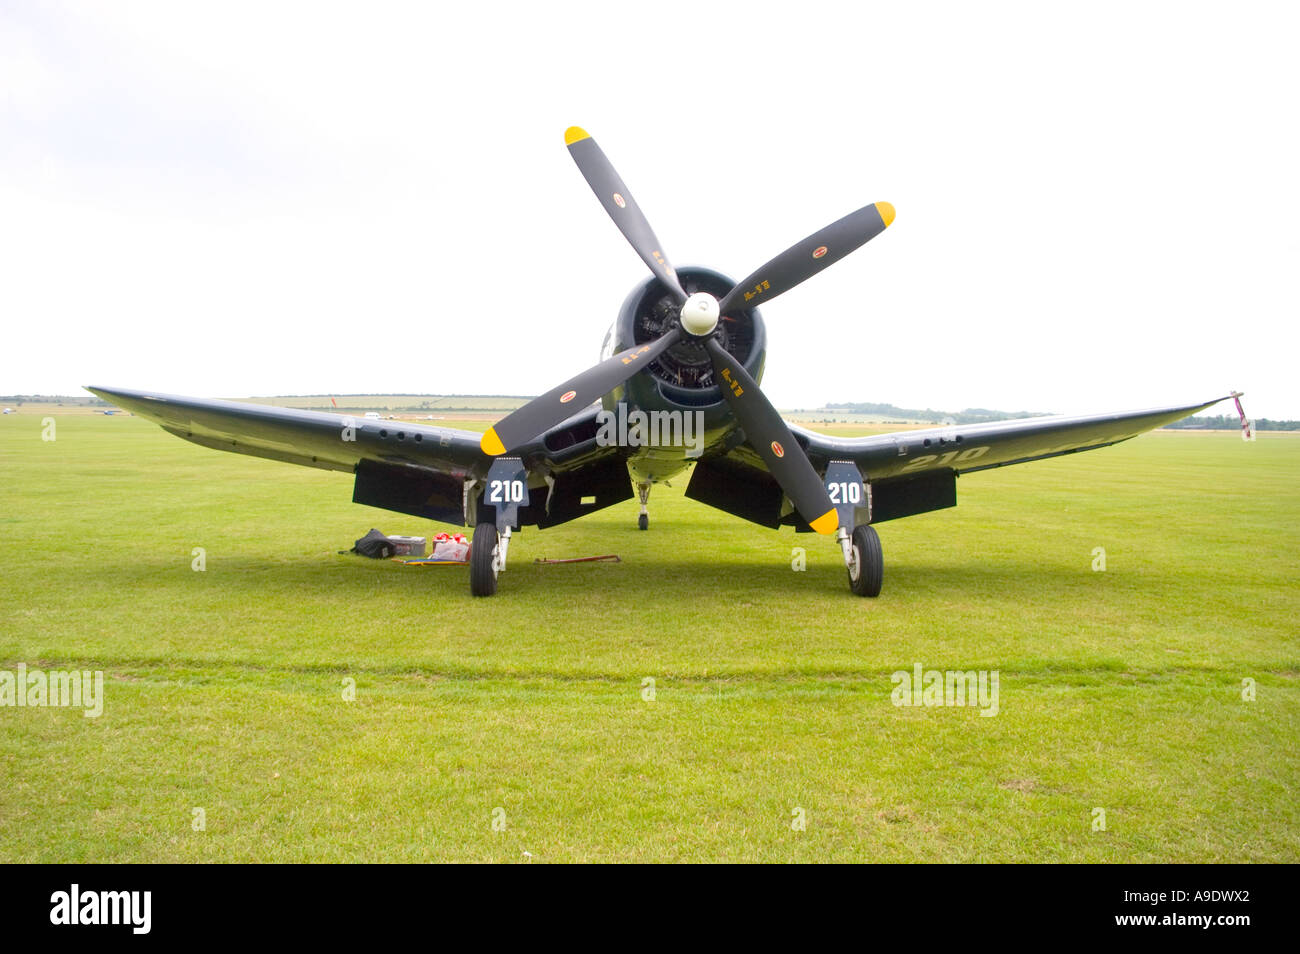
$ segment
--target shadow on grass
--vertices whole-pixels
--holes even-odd
[[[616,593],[638,600],[638,605],[660,605],[670,608],[697,593],[714,600],[731,596],[750,605],[766,596],[781,599],[815,594],[821,600],[832,592],[852,601],[845,569],[825,558],[797,573],[784,562],[758,561],[735,553],[711,559],[694,559],[678,554],[628,558],[618,563],[538,564],[521,558],[501,574],[496,601],[508,601],[512,595],[533,597],[530,604],[552,592],[560,599],[570,592]],[[357,600],[400,598],[470,600],[468,566],[407,567],[395,562],[337,555],[291,560],[244,555],[209,559],[207,570],[199,574],[169,557],[76,567],[76,583],[154,592],[197,582],[206,591],[252,598],[278,596],[285,590]],[[886,565],[881,600],[893,602],[943,592],[983,599],[1023,599],[1027,592],[1042,598],[1073,598],[1083,589],[1111,599],[1124,594],[1158,599],[1186,586],[1186,575],[1130,571],[1099,574],[1072,567],[1005,560],[973,560],[967,564],[929,563],[914,556]]]

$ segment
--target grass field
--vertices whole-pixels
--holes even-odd
[[[651,501],[651,531],[637,532],[635,501],[553,530],[518,535],[497,598],[471,600],[465,569],[417,569],[337,554],[373,525],[391,533],[430,533],[433,524],[352,504],[348,477],[204,450],[131,416],[59,416],[56,441],[42,441],[38,416],[1,417],[0,668],[103,669],[106,701],[98,719],[67,708],[0,708],[0,861],[438,860],[1300,861],[1300,596],[1300,439],[1266,433],[1249,446],[1229,434],[1157,433],[1112,449],[962,478],[957,509],[881,525],[887,572],[879,600],[852,597],[833,543],[745,524],[658,487]],[[1000,709],[894,707],[891,672],[924,668],[999,671]],[[536,567],[533,558],[619,553],[623,562]],[[806,572],[791,570],[792,546],[808,547]],[[1093,572],[1094,548],[1105,547],[1106,571]],[[194,547],[205,548],[206,570],[192,570]]]

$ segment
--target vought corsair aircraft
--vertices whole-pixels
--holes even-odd
[[[595,140],[575,126],[564,135],[572,157],[604,208],[652,274],[628,295],[606,338],[600,362],[512,412],[484,434],[406,422],[348,418],[327,413],[103,387],[88,390],[202,446],[354,474],[353,502],[473,528],[469,587],[476,597],[495,594],[513,532],[524,526],[552,527],[640,495],[639,528],[648,528],[647,502],[652,486],[691,469],[685,496],[770,528],[785,526],[835,537],[842,552],[852,593],[873,598],[881,589],[884,558],[874,524],[955,505],[958,475],[1112,445],[1212,406],[1219,401],[1108,414],[1034,418],[934,428],[848,439],[829,437],[785,422],[759,388],[766,356],[765,326],[758,309],[879,235],[894,221],[895,209],[885,201],[866,205],[793,245],[738,282],[705,267],[674,269],[633,196]]]

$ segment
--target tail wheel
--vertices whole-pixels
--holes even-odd
[[[883,579],[883,554],[879,537],[873,527],[868,525],[857,527],[852,533],[851,562],[848,568],[850,586],[854,594],[865,597],[876,597],[880,592]]]
[[[638,518],[638,528],[643,531],[648,529],[648,514],[640,514]]]
[[[471,592],[473,596],[482,597],[494,595],[497,590],[497,580],[496,557],[498,541],[498,533],[494,523],[484,522],[477,525],[473,535],[470,552],[470,574]]]

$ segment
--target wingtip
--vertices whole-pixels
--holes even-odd
[[[498,456],[505,453],[506,449],[499,437],[496,433],[494,428],[489,428],[483,435],[480,442],[481,449],[490,456]]]
[[[882,201],[875,204],[878,212],[885,226],[889,227],[895,219],[895,208],[891,203]]]
[[[565,142],[567,147],[582,140],[590,138],[589,133],[581,127],[577,126],[570,126],[565,133]]]

